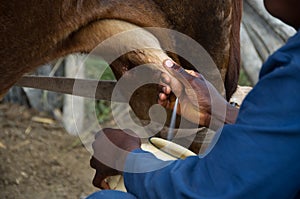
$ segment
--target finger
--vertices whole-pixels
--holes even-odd
[[[176,99],[176,96],[173,94],[171,94],[167,96],[167,99],[163,100],[158,99],[159,104],[166,108],[167,109],[173,109]]]
[[[158,104],[166,108],[168,101],[167,100],[163,100],[163,101],[158,99],[157,102]]]
[[[97,169],[98,163],[97,159],[96,159],[93,155],[90,160],[90,167],[94,169]]]
[[[167,108],[168,100],[162,100],[158,99],[158,104],[166,108]]]
[[[171,88],[168,86],[163,86],[165,87],[161,87],[160,90],[160,91],[157,97],[158,104],[165,106],[162,104],[162,102],[166,102],[164,101],[168,100],[169,96],[171,93]]]
[[[183,80],[183,79],[188,80],[194,79],[196,77],[190,74],[183,68],[179,65],[171,60],[168,59],[164,61],[163,64],[169,73],[174,76],[178,79]],[[182,83],[184,83],[183,81]]]
[[[158,95],[159,99],[159,100],[164,101],[165,101],[169,98],[168,97],[165,93],[159,93],[159,97]]]
[[[96,170],[95,176],[94,177],[92,183],[95,187],[97,187],[101,189],[102,187],[102,183],[104,180],[104,178],[99,171]]]
[[[166,73],[162,73],[160,78],[162,83],[167,84],[169,84],[171,80],[170,76]]]
[[[108,179],[106,177],[103,181],[102,179],[101,185],[101,189],[106,190],[110,190],[111,189],[109,184],[106,180]]]
[[[171,92],[171,87],[169,86],[164,86],[162,89],[163,92],[167,95],[169,95]]]
[[[101,167],[101,163],[100,162],[95,159],[97,158],[92,157],[90,161],[90,165],[94,170],[95,168],[96,172],[95,174],[92,182],[94,186],[103,189],[110,189],[109,184],[104,180],[108,177],[106,176],[109,176],[107,172],[107,175],[103,175],[104,167]],[[112,172],[112,176],[113,175],[117,172]]]

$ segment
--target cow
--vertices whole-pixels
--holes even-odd
[[[226,89],[226,98],[229,99],[236,89],[238,80],[240,63],[239,38],[242,4],[242,0],[189,1],[185,0],[129,0],[125,1],[113,0],[91,0],[87,1],[81,0],[46,0],[42,1],[32,0],[22,1],[14,0],[0,2],[0,11],[0,98],[4,95],[23,75],[41,65],[71,53],[88,53],[104,40],[118,33],[138,27],[144,28],[149,27],[156,27],[172,29],[187,35],[202,45],[212,57],[219,70]],[[123,74],[134,66],[145,63],[156,63],[160,68],[163,60],[170,57],[185,66],[190,65],[186,60],[166,52],[148,49],[150,50],[130,52],[118,58],[110,65],[118,80]],[[148,111],[149,107],[156,102],[157,88],[151,85],[146,88],[141,89],[139,94],[131,100],[131,105],[139,118],[149,120]],[[166,36],[160,36],[145,30],[145,35],[140,39],[146,42],[158,42],[158,45],[166,40]]]

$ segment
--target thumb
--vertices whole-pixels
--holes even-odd
[[[180,81],[186,87],[190,87],[190,85],[189,81],[190,81],[196,78],[192,75],[187,72],[186,71],[186,70],[176,63],[169,59],[165,59],[167,60],[164,60],[163,65],[168,72],[174,77]]]

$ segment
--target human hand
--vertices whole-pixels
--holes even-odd
[[[96,172],[93,181],[93,185],[99,188],[105,189],[109,189],[108,184],[104,180],[106,177],[122,174],[122,170],[124,167],[127,156],[131,151],[141,147],[141,142],[140,140],[132,131],[128,130],[123,131],[118,129],[103,129],[103,132],[98,132],[95,136],[95,140],[92,145],[94,153],[90,161],[90,166],[96,170]]]
[[[163,85],[160,93],[158,99],[158,103],[166,108],[173,109],[175,99],[174,94],[178,97],[180,102],[179,107],[176,112],[181,115],[190,121],[199,124],[199,125],[209,127],[212,117],[224,123],[234,123],[237,116],[238,110],[230,105],[219,93],[210,82],[209,82],[200,74],[194,71],[186,71],[180,66],[170,60],[165,60],[163,64],[169,74],[162,72],[161,79]],[[212,106],[221,107],[220,109],[225,111],[225,116],[220,113],[212,113]]]

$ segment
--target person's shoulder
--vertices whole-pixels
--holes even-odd
[[[283,52],[287,54],[290,58],[290,62],[289,65],[294,66],[298,68],[300,68],[300,31],[298,31],[294,36],[289,39],[286,45],[286,49],[282,49],[284,50]]]
[[[260,72],[260,78],[270,73],[275,70],[281,68],[279,69],[285,68],[289,66],[293,66],[298,67],[300,68],[300,31],[297,32],[297,33],[288,39],[287,43],[272,54],[267,60],[264,64]]]
[[[294,34],[296,35],[294,35],[288,39],[287,43],[280,49],[278,50],[282,51],[286,51],[288,52],[299,51],[300,49],[300,31],[299,31]]]

